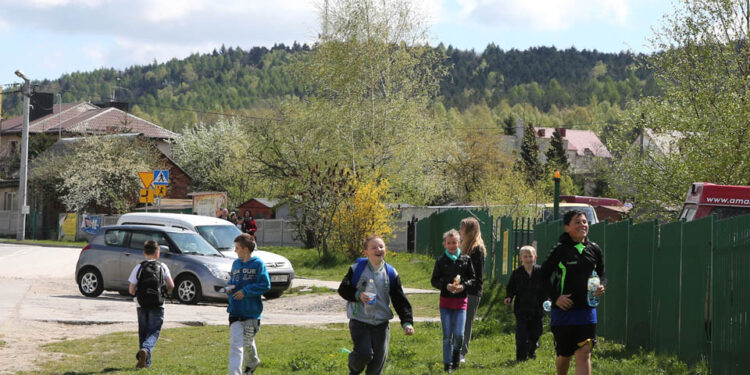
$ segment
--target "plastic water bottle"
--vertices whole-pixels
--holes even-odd
[[[544,301],[542,306],[545,312],[550,312],[552,304],[550,300],[549,299]]]
[[[598,306],[599,302],[599,298],[594,295],[594,294],[600,285],[600,280],[595,270],[594,270],[588,280],[588,285],[587,300],[589,307],[594,307]]]
[[[365,310],[366,314],[370,315],[374,313],[377,295],[377,290],[373,279],[369,279],[366,288],[364,292],[367,298],[367,302],[365,305]]]
[[[231,293],[232,291],[235,287],[235,285],[231,284],[227,284],[226,286],[219,289],[219,293]]]

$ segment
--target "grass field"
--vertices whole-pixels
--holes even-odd
[[[286,247],[263,247],[262,250],[273,252],[288,258],[292,264],[298,276],[316,279],[338,281],[342,280],[350,266],[354,263],[342,256],[336,256],[321,262],[315,250]],[[434,259],[428,256],[416,254],[388,252],[385,260],[397,270],[405,287],[427,289],[433,289],[429,281],[434,265]]]
[[[257,374],[346,374],[346,354],[341,352],[341,348],[352,349],[347,327],[343,323],[318,327],[264,326],[256,338],[262,362]],[[164,331],[154,352],[153,367],[146,373],[153,374],[213,374],[226,373],[229,334],[227,325],[170,329]],[[75,375],[108,373],[119,374],[136,373],[134,357],[137,345],[137,333],[112,333],[95,339],[75,340],[47,345],[44,349],[63,356],[61,361],[43,361],[43,370],[34,373]],[[519,364],[514,361],[514,339],[512,334],[503,333],[502,322],[478,322],[467,363],[460,369],[459,374],[554,374],[554,354],[550,332],[544,334],[537,359]],[[396,323],[391,325],[391,346],[385,374],[442,374],[441,355],[441,330],[438,322],[416,323],[416,336],[406,337]],[[626,350],[622,345],[602,341],[595,351],[592,370],[597,374],[708,374],[704,366],[690,368],[673,358]]]
[[[263,326],[256,339],[262,363],[256,374],[347,374],[345,349],[352,350],[347,324],[332,324],[323,326]],[[503,303],[504,289],[498,285],[487,285],[478,314],[484,320],[476,322],[469,357],[457,374],[554,374],[554,351],[551,334],[547,332],[543,335],[537,359],[522,363],[515,363],[514,318]],[[137,332],[114,333],[91,339],[72,340],[45,345],[44,350],[55,354],[39,354],[41,370],[33,373],[52,375],[128,374],[139,372],[134,368],[137,345]],[[219,374],[227,372],[229,328],[225,326],[191,327],[164,330],[154,352],[153,365],[147,374]],[[442,374],[441,351],[441,330],[439,322],[416,323],[416,336],[406,337],[397,323],[392,324],[389,357],[385,373],[397,375],[425,374]],[[704,362],[690,367],[673,357],[626,349],[621,345],[601,339],[593,354],[593,373],[598,374],[710,374]],[[315,251],[290,248],[263,248],[287,256],[293,262],[297,275],[327,280],[341,280],[351,262],[337,257],[326,264],[319,264]],[[433,260],[425,256],[389,253],[387,260],[399,270],[406,286],[428,289]],[[435,317],[439,315],[437,307],[438,295],[434,294],[408,295],[416,317]],[[310,292],[299,288],[289,291],[288,296],[310,293],[335,293],[327,288],[311,288]]]

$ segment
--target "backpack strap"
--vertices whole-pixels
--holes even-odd
[[[355,263],[354,273],[351,282],[353,286],[356,286],[358,282],[368,263],[368,258],[358,258]],[[395,270],[391,265],[386,262],[385,267],[388,277],[390,285],[394,284],[396,275]]]
[[[364,270],[367,265],[368,259],[366,258],[358,258],[355,262],[355,264],[354,272],[351,283],[355,288]]]
[[[137,273],[136,277],[137,281],[140,281],[141,276],[144,266],[148,260],[144,260],[139,264],[140,266]]]

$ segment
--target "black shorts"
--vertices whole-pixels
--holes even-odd
[[[559,356],[568,357],[572,356],[578,348],[582,347],[590,341],[593,349],[596,343],[596,324],[589,324],[586,325],[551,326],[551,330],[554,337],[556,354]]]

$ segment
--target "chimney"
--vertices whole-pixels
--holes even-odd
[[[521,147],[525,128],[523,121],[520,117],[516,119],[515,130],[515,148],[518,149]]]
[[[564,128],[557,128],[556,130],[560,135],[560,136],[564,138],[566,135],[566,129]]]
[[[31,109],[29,116],[29,121],[31,122],[37,119],[48,115],[53,113],[54,99],[54,94],[51,93],[33,92],[30,99]]]
[[[538,129],[537,132],[537,136],[540,137],[544,137],[545,135],[545,129],[541,128],[543,129]]]

